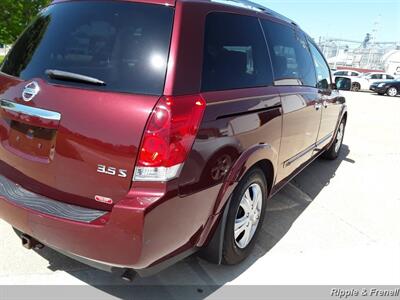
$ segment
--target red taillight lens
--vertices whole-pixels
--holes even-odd
[[[166,181],[174,178],[179,175],[179,172],[192,146],[205,110],[206,104],[203,98],[197,94],[193,96],[187,96],[165,97],[161,98],[153,111],[146,128],[137,164],[135,170],[134,180],[139,181]]]

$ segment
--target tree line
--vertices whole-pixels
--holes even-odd
[[[0,0],[0,44],[13,44],[18,37],[22,32],[30,23],[35,17],[39,11],[51,3],[51,0]]]

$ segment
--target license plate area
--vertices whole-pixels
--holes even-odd
[[[56,129],[45,128],[31,125],[19,122],[14,120],[10,120],[9,135],[8,142],[8,146],[9,150],[22,154],[41,160],[49,161],[53,159],[55,148],[56,139],[57,131]]]

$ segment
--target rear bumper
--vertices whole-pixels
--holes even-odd
[[[138,257],[140,256],[142,219],[140,215],[134,215],[134,213],[116,208],[105,225],[96,225],[78,222],[43,214],[38,212],[15,204],[2,197],[0,199],[0,217],[14,227],[23,232],[33,237],[42,243],[52,248],[59,249],[72,254],[115,266],[123,266],[128,267],[136,266]],[[139,264],[137,267],[144,267]],[[131,228],[128,232],[127,228]]]
[[[91,223],[80,222],[54,216],[17,204],[3,195],[0,198],[0,217],[14,227],[44,244],[65,254],[83,261],[89,261],[97,264],[120,268],[129,268],[137,270],[142,270],[150,268],[196,249],[197,243],[213,210],[219,187],[219,186],[182,198],[177,195],[166,199],[165,193],[151,193],[139,190],[129,193],[127,197],[116,204],[110,212]]]

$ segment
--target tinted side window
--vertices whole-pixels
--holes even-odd
[[[352,71],[351,76],[359,76],[359,74],[354,72],[353,73]]]
[[[223,90],[261,86],[272,85],[272,72],[267,48],[263,34],[257,18],[224,13],[212,13],[207,16],[205,32],[205,39],[204,58],[202,82],[202,91],[208,91]]]
[[[267,37],[274,69],[275,81],[290,79],[300,80],[302,85],[315,86],[316,80],[314,65],[308,48],[306,39],[301,32],[289,26],[278,23],[265,20],[262,20],[262,24]]]
[[[330,75],[329,68],[325,61],[325,60],[317,48],[311,43],[309,43],[310,48],[314,61],[317,77],[317,85],[316,87],[320,89],[328,89],[330,88],[331,80]]]
[[[390,75],[386,75],[386,78],[391,80],[395,78],[394,77]]]
[[[372,76],[371,74],[371,79],[383,79],[383,75],[381,74],[373,74]]]
[[[347,75],[347,72],[343,71],[338,71],[340,72],[337,72],[333,75],[337,76],[340,76]]]

